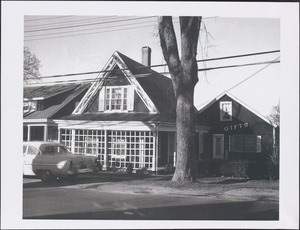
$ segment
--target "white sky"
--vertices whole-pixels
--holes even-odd
[[[148,46],[152,48],[152,65],[164,64],[157,31],[157,18],[147,18],[142,20],[126,21],[85,27],[67,28],[59,30],[51,30],[34,32],[25,32],[24,43],[41,61],[42,65],[40,71],[42,76],[48,76],[72,73],[81,73],[101,70],[112,54],[116,50],[137,61],[141,62],[141,47]],[[201,33],[201,41],[198,45],[198,59],[204,59],[277,50],[280,50],[280,18],[248,18],[234,17],[226,18],[211,15],[202,17],[209,35],[209,42],[205,41],[206,33]],[[249,80],[234,89],[230,92],[264,115],[268,115],[274,105],[278,105],[280,96],[279,89],[280,63],[271,65]],[[266,65],[256,65],[249,67],[241,67],[208,71],[204,73],[199,71],[199,82],[195,89],[195,106],[199,106],[258,71]],[[60,27],[74,25],[66,22],[72,21],[78,24],[108,21],[125,20],[129,17],[111,18],[103,18],[100,13],[100,18],[79,16],[81,17],[72,16],[57,18],[57,14],[52,19],[47,16],[26,16],[24,24],[25,31],[53,27]],[[199,62],[199,68],[250,63],[264,61],[271,61],[280,56],[280,52],[271,54],[217,61],[207,62],[205,66]],[[60,36],[76,35],[75,30],[96,29],[78,33],[91,33],[85,35],[64,37]],[[179,48],[180,46],[180,37],[178,31],[179,27],[178,18],[174,17],[175,26],[177,33]],[[60,81],[65,78],[48,78],[43,81]],[[143,28],[120,30],[125,28],[138,26]],[[68,79],[79,79],[83,76],[76,76]],[[92,78],[96,75],[88,75],[84,78]],[[121,25],[139,23],[130,26]],[[154,70],[163,71],[163,69],[154,68]],[[44,39],[50,37],[59,37],[50,39]],[[209,46],[205,51],[203,46]],[[43,24],[52,24],[43,26]],[[111,30],[111,32],[102,32]],[[115,26],[110,28],[107,26]],[[54,35],[46,35],[50,33]]]
[[[70,228],[126,228],[192,228],[270,228],[299,229],[299,83],[299,3],[257,3],[239,2],[235,3],[219,2],[204,3],[200,2],[144,2],[54,1],[1,1],[1,148],[1,227],[7,229],[11,228],[32,229],[49,228],[53,229]],[[205,20],[208,30],[214,38],[210,44],[214,47],[208,50],[208,58],[280,49],[280,64],[273,64],[230,92],[235,96],[266,116],[280,98],[281,109],[280,144],[282,156],[280,160],[280,221],[235,221],[226,221],[154,222],[93,221],[42,221],[22,219],[22,158],[17,154],[22,148],[22,128],[23,76],[22,72],[24,37],[24,15],[105,15],[109,16],[114,15],[122,16],[131,15],[143,16],[164,15],[201,15],[205,17],[220,17]],[[31,43],[25,42],[42,62],[42,76],[100,70],[115,50],[119,51],[137,61],[141,61],[141,47],[147,45],[152,48],[152,64],[162,64],[162,57],[157,36],[153,36],[155,29],[133,30],[120,33],[106,33],[69,39],[36,41]],[[205,76],[199,74],[200,79],[195,91],[195,104],[199,105],[260,70],[264,65],[257,66],[209,71]],[[212,66],[238,64],[234,59],[221,62],[207,63],[207,67]],[[246,63],[262,61],[259,57],[240,59],[239,63]],[[278,55],[266,55],[264,61],[274,60]],[[198,59],[202,58],[200,51]]]

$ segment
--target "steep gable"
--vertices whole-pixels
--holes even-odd
[[[132,111],[132,112],[153,113],[158,113],[163,114],[163,116],[174,120],[176,103],[171,79],[170,79],[131,59],[121,53],[116,51],[101,72],[103,72],[97,78],[77,107],[73,112],[73,115],[78,115],[90,112],[94,113],[101,110],[96,108],[102,103],[99,100],[99,94],[104,87],[109,87],[118,85],[122,86],[127,85],[134,87],[135,97],[135,101],[139,108]]]
[[[256,122],[263,123],[269,126],[273,126],[273,124],[265,117],[240,100],[229,93],[228,92],[224,92],[209,102],[200,109],[199,109],[197,117],[201,124],[202,123],[209,124],[213,125],[219,122],[222,122],[220,111],[220,103],[225,102],[231,102],[231,115],[233,120],[239,121],[243,121],[245,122],[249,120],[255,120]],[[224,124],[227,121],[223,121]]]

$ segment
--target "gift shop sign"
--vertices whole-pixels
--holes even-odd
[[[240,129],[246,128],[250,125],[247,123],[241,123],[239,124],[229,125],[224,127],[224,131],[230,131]]]

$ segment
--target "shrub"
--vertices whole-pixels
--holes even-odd
[[[222,160],[218,160],[214,159],[215,160],[208,160],[200,161],[198,164],[198,175],[201,177],[220,176],[221,175],[220,170],[220,166],[221,166],[223,162]]]
[[[133,172],[133,164],[132,163],[128,163],[126,170],[127,173],[130,174]]]
[[[248,178],[247,173],[247,169],[248,165],[247,162],[243,161],[227,161],[223,163],[220,168],[220,171],[223,176],[235,177],[240,178]]]

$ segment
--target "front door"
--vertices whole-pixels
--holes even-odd
[[[224,134],[214,134],[213,137],[213,158],[225,159],[224,158]]]

